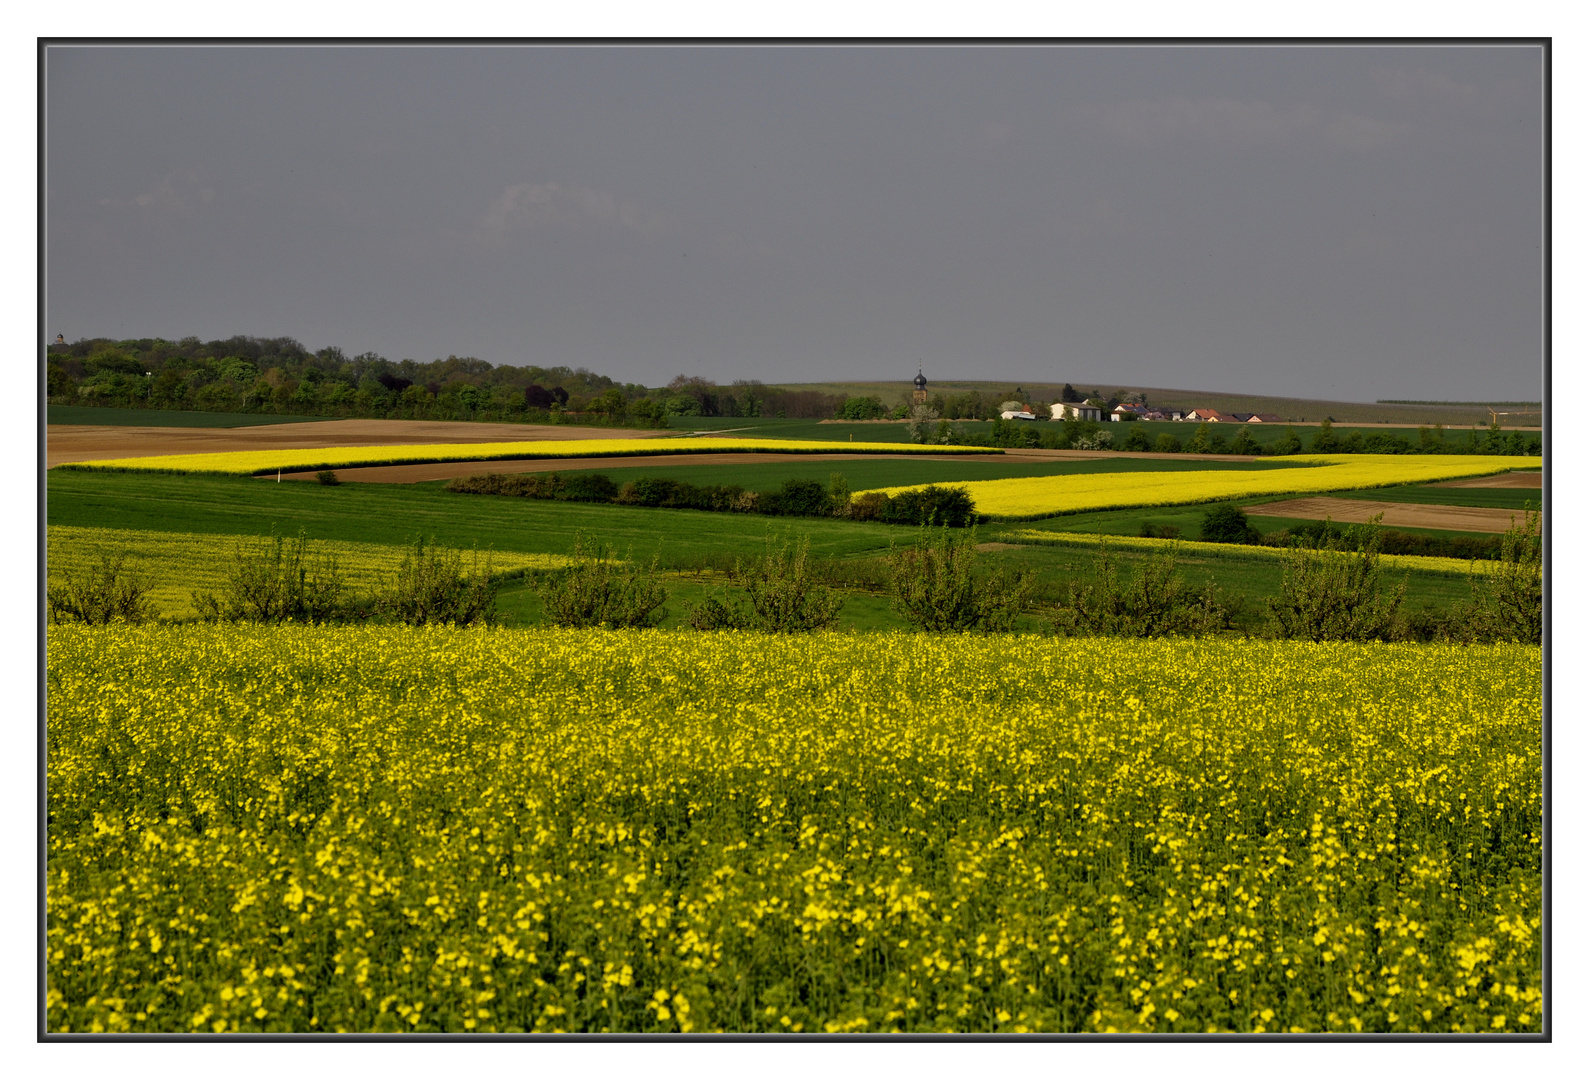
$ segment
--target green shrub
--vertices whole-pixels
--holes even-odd
[[[612,547],[590,541],[582,534],[576,534],[572,564],[565,571],[545,576],[540,590],[548,615],[556,626],[578,628],[591,627],[622,628],[654,626],[665,617],[666,590],[658,579],[658,556],[645,569],[635,562],[623,563],[618,560]]]
[[[1151,450],[1152,444],[1144,428],[1140,427],[1133,427],[1120,446],[1121,451],[1146,452]]]
[[[921,631],[954,632],[980,629],[986,632],[1010,631],[1015,618],[1024,609],[1033,585],[1029,575],[1003,572],[979,579],[974,572],[978,558],[975,530],[953,537],[946,527],[940,527],[935,536],[924,528],[915,545],[902,549],[891,548],[888,563],[890,569],[894,610]]]
[[[193,594],[193,603],[202,619],[270,623],[295,622],[319,623],[349,618],[346,583],[334,555],[312,557],[306,536],[301,532],[292,543],[277,535],[257,542],[238,542],[222,593]]]
[[[809,632],[833,626],[845,601],[845,595],[822,584],[809,563],[809,537],[802,537],[791,554],[788,542],[775,551],[770,536],[764,558],[748,566],[736,562],[732,577],[743,586],[748,603],[727,597],[709,597],[690,609],[686,622],[695,629],[747,629],[779,633]]]
[[[335,486],[341,483],[335,471],[327,469],[316,472],[316,477],[319,483],[326,486]]]
[[[1376,516],[1366,528],[1349,530],[1345,537],[1318,551],[1295,546],[1286,553],[1280,595],[1267,601],[1277,637],[1322,641],[1356,641],[1391,640],[1398,636],[1397,615],[1407,587],[1405,580],[1392,591],[1381,593],[1378,524],[1380,516]]]
[[[1288,426],[1285,435],[1269,449],[1269,454],[1285,456],[1300,453],[1302,449],[1302,444],[1300,439],[1292,428]]]
[[[502,583],[494,577],[489,554],[483,564],[475,553],[466,571],[460,551],[425,543],[421,538],[416,543],[412,554],[406,554],[389,586],[377,601],[376,607],[382,614],[409,625],[435,624],[463,626],[495,622],[497,594]]]
[[[1182,532],[1180,526],[1171,524],[1162,525],[1146,520],[1139,525],[1138,537],[1149,538],[1180,539]]]
[[[1242,509],[1234,504],[1222,504],[1211,508],[1204,513],[1199,540],[1220,543],[1257,544],[1261,538],[1259,532],[1251,523]]]
[[[138,624],[153,618],[155,609],[147,596],[148,588],[145,582],[131,575],[125,568],[125,554],[117,552],[103,554],[98,564],[79,574],[68,571],[62,575],[62,584],[47,588],[46,595],[50,621],[54,623],[79,622],[98,625],[117,623]]]
[[[974,502],[963,488],[929,485],[922,488],[907,490],[891,498],[878,515],[887,523],[961,528],[969,526],[975,521]]]
[[[1176,453],[1181,451],[1181,442],[1175,435],[1169,432],[1163,432],[1158,436],[1153,448],[1156,453]]]
[[[1541,642],[1543,626],[1542,595],[1542,550],[1539,513],[1526,508],[1521,524],[1514,516],[1511,527],[1503,535],[1499,565],[1491,572],[1476,577],[1473,582],[1473,609],[1476,632],[1488,641]]]
[[[482,474],[452,479],[445,486],[446,491],[462,493],[498,495],[564,501],[613,502],[620,492],[618,486],[604,474],[585,474],[566,477],[556,472],[516,474]]]
[[[1228,453],[1240,455],[1253,455],[1259,453],[1260,449],[1250,430],[1242,424],[1228,447]]]
[[[1060,635],[1099,635],[1143,638],[1170,635],[1200,636],[1229,626],[1231,614],[1211,585],[1197,590],[1176,573],[1175,551],[1146,559],[1133,576],[1123,578],[1105,542],[1101,540],[1090,580],[1067,582],[1067,596],[1051,626]]]

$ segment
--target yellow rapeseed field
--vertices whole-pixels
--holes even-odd
[[[1102,541],[1109,549],[1147,552],[1157,554],[1178,553],[1216,559],[1259,558],[1281,560],[1287,558],[1287,549],[1262,545],[1222,543],[1177,539],[1104,535],[1089,533],[1066,533],[1035,529],[1022,529],[1000,533],[1000,539],[1009,542],[1043,546],[1097,548]],[[1388,569],[1415,570],[1451,575],[1490,574],[1501,565],[1496,559],[1462,559],[1445,557],[1397,554],[1378,556],[1380,563]]]
[[[559,1031],[1279,1031],[1539,1032],[1541,1025],[1541,651],[1536,647],[855,635],[204,626],[52,627],[48,642],[46,1027],[52,1032]]]
[[[1385,455],[1349,454],[1299,456],[1276,460],[1274,467],[1250,471],[1136,472],[1046,476],[943,484],[962,488],[970,494],[978,512],[999,520],[1033,519],[1067,513],[1118,508],[1187,504],[1250,497],[1290,495],[1422,483],[1539,467],[1539,457],[1443,455]],[[880,488],[892,497],[910,487]]]
[[[361,466],[460,461],[547,458],[584,458],[689,453],[735,453],[758,452],[797,453],[989,453],[986,449],[887,443],[719,438],[703,439],[656,438],[642,439],[543,441],[453,444],[425,444],[247,451],[105,459],[72,463],[61,468],[255,475],[285,471],[304,471]]]
[[[50,585],[59,585],[66,574],[87,572],[105,555],[125,554],[125,570],[146,583],[157,614],[166,617],[189,617],[193,615],[192,592],[221,592],[240,544],[250,551],[257,551],[269,541],[255,537],[55,526],[47,530],[47,578]],[[322,540],[314,540],[311,549],[315,558],[334,556],[348,586],[356,593],[375,593],[411,550],[398,545]],[[510,552],[489,552],[494,573],[508,574],[527,569],[557,568],[569,564],[567,556]]]

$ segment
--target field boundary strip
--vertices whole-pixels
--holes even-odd
[[[949,481],[940,485],[960,488],[972,496],[977,512],[994,521],[1026,521],[1090,511],[1193,504],[1247,498],[1323,493],[1422,483],[1540,467],[1538,458],[1519,456],[1476,457],[1463,455],[1322,455],[1287,459],[1295,467],[1235,472],[1214,471],[1078,474],[979,481]],[[892,497],[925,486],[919,484],[876,489]]]
[[[997,449],[892,443],[816,442],[764,439],[683,440],[671,438],[451,444],[426,444],[225,452],[103,459],[57,465],[63,469],[181,473],[212,473],[243,476],[263,475],[277,471],[303,471],[385,465],[421,464],[462,461],[599,458],[617,456],[671,455],[681,453],[798,453],[818,455],[831,453],[952,455],[1002,453]]]
[[[1002,534],[1000,538],[1030,546],[1077,547],[1096,548],[1104,544],[1110,549],[1151,553],[1184,553],[1235,561],[1257,558],[1276,560],[1283,558],[1289,549],[1280,547],[1160,538],[1132,537],[1092,533],[1058,533],[1039,530],[1019,530]],[[1498,560],[1468,560],[1446,557],[1397,554],[1383,554],[1378,557],[1386,568],[1423,571],[1458,576],[1493,573],[1501,564]]]

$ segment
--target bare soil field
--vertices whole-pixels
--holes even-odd
[[[648,438],[660,434],[655,431],[574,426],[368,419],[346,419],[226,429],[196,428],[54,425],[47,428],[47,465],[104,458],[279,449],[417,444]]]
[[[1520,513],[1509,509],[1377,502],[1329,497],[1307,497],[1246,507],[1246,512],[1251,515],[1317,520],[1327,517],[1338,523],[1363,523],[1383,512],[1383,526],[1495,533],[1505,532]]]
[[[1542,471],[1514,472],[1435,483],[1427,485],[1433,487],[1470,488],[1511,488],[1538,489],[1542,488]]]

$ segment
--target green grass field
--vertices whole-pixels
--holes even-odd
[[[834,564],[830,572],[856,590],[841,616],[841,625],[864,629],[901,627],[881,589],[887,577],[881,563],[891,544],[911,544],[917,532],[911,528],[833,519],[783,518],[453,494],[434,483],[411,485],[277,483],[245,478],[52,471],[48,475],[48,524],[238,536],[303,533],[311,539],[402,545],[422,537],[458,548],[567,556],[580,530],[642,560],[659,553],[663,567],[674,573],[673,625],[689,600],[723,579],[711,573],[763,554],[768,539],[810,537],[813,558]],[[1180,564],[1190,581],[1208,582],[1247,601],[1241,624],[1255,630],[1262,621],[1263,599],[1277,592],[1282,568],[1274,558],[1187,557]],[[1196,508],[1075,515],[1046,522],[982,527],[978,539],[993,542],[1017,529],[1045,528],[1135,535],[1142,519],[1181,524],[1185,537],[1196,538],[1203,510]],[[1057,598],[1070,578],[1090,571],[1094,554],[1085,549],[1026,546],[988,552],[986,562],[1033,571],[1040,597]],[[1408,576],[1408,603],[1414,607],[1457,602],[1468,595],[1467,581],[1460,575],[1413,570]],[[512,622],[526,625],[539,620],[539,601],[528,584],[511,584],[501,599]],[[1121,562],[1131,566],[1147,556],[1123,552]],[[1020,625],[1040,630],[1042,617],[1032,616]]]

